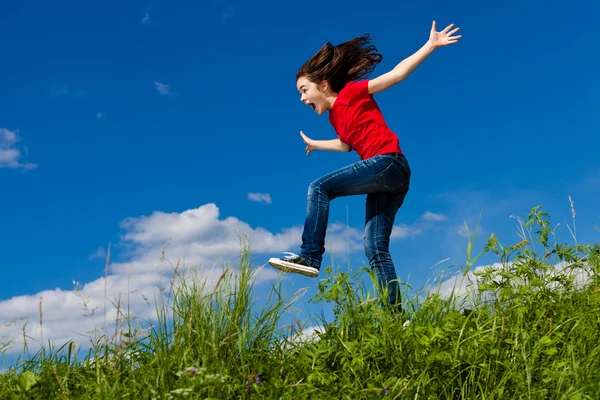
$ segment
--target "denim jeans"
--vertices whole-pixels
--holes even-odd
[[[389,241],[397,211],[402,205],[409,188],[411,171],[406,158],[398,153],[378,155],[355,163],[328,174],[312,182],[308,188],[307,210],[302,239],[301,256],[316,268],[320,268],[325,249],[324,245],[329,214],[330,201],[339,197],[366,194],[366,211],[364,245],[369,264],[375,271],[379,284],[388,287],[390,304],[400,306],[400,296],[396,273],[389,250]]]

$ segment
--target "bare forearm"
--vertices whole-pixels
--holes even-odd
[[[393,83],[398,83],[404,79],[429,56],[434,52],[435,48],[429,41],[424,45],[420,49],[410,56],[401,61],[391,72],[392,77],[395,82]]]
[[[435,50],[435,47],[429,41],[412,55],[404,59],[391,70],[388,72],[370,81],[369,82],[369,93],[372,94],[380,92],[401,82]]]
[[[452,36],[460,29],[456,28],[451,31],[450,30],[455,24],[451,24],[439,33],[436,29],[436,22],[433,20],[429,39],[420,49],[410,56],[403,60],[392,70],[368,82],[368,93],[373,94],[381,92],[391,87],[405,79],[408,75],[439,47],[450,45],[456,43],[463,35]]]
[[[351,147],[343,142],[339,139],[333,139],[331,140],[315,140],[313,143],[315,150],[331,151],[336,152],[347,152],[351,151]]]

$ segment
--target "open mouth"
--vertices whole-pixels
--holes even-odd
[[[308,103],[306,104],[312,108],[316,111],[316,105],[313,103]]]

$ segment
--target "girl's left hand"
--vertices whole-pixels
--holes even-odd
[[[306,149],[306,156],[308,156],[311,152],[311,151],[316,149],[315,142],[313,139],[308,138],[301,130],[300,134],[302,137],[305,144],[307,145],[305,151]]]
[[[455,24],[451,24],[444,29],[443,31],[439,32],[436,31],[436,23],[437,22],[433,21],[431,30],[430,35],[429,42],[436,48],[456,43],[458,39],[462,37],[461,35],[455,36],[451,36],[456,32],[461,28],[456,28],[451,31],[449,31]]]

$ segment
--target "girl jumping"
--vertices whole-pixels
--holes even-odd
[[[409,188],[411,171],[395,133],[389,129],[373,96],[401,82],[437,48],[458,42],[462,35],[452,36],[459,28],[452,29],[453,23],[439,33],[433,20],[429,39],[418,51],[398,64],[394,69],[372,80],[359,80],[371,74],[375,67],[383,58],[370,43],[370,35],[364,35],[334,47],[329,41],[297,71],[296,77],[297,88],[301,95],[300,101],[312,108],[319,116],[329,111],[329,119],[339,138],[330,140],[314,140],[299,132],[305,143],[307,156],[314,150],[342,152],[356,151],[361,160],[324,176],[312,182],[308,188],[307,211],[302,238],[301,254],[269,259],[270,265],[285,272],[293,272],[312,277],[318,276],[322,260],[329,213],[330,201],[338,197],[367,194],[364,245],[371,268],[375,270],[379,284],[388,287],[389,304],[401,310],[401,301],[396,272],[389,251],[389,241],[397,211],[402,205]]]

